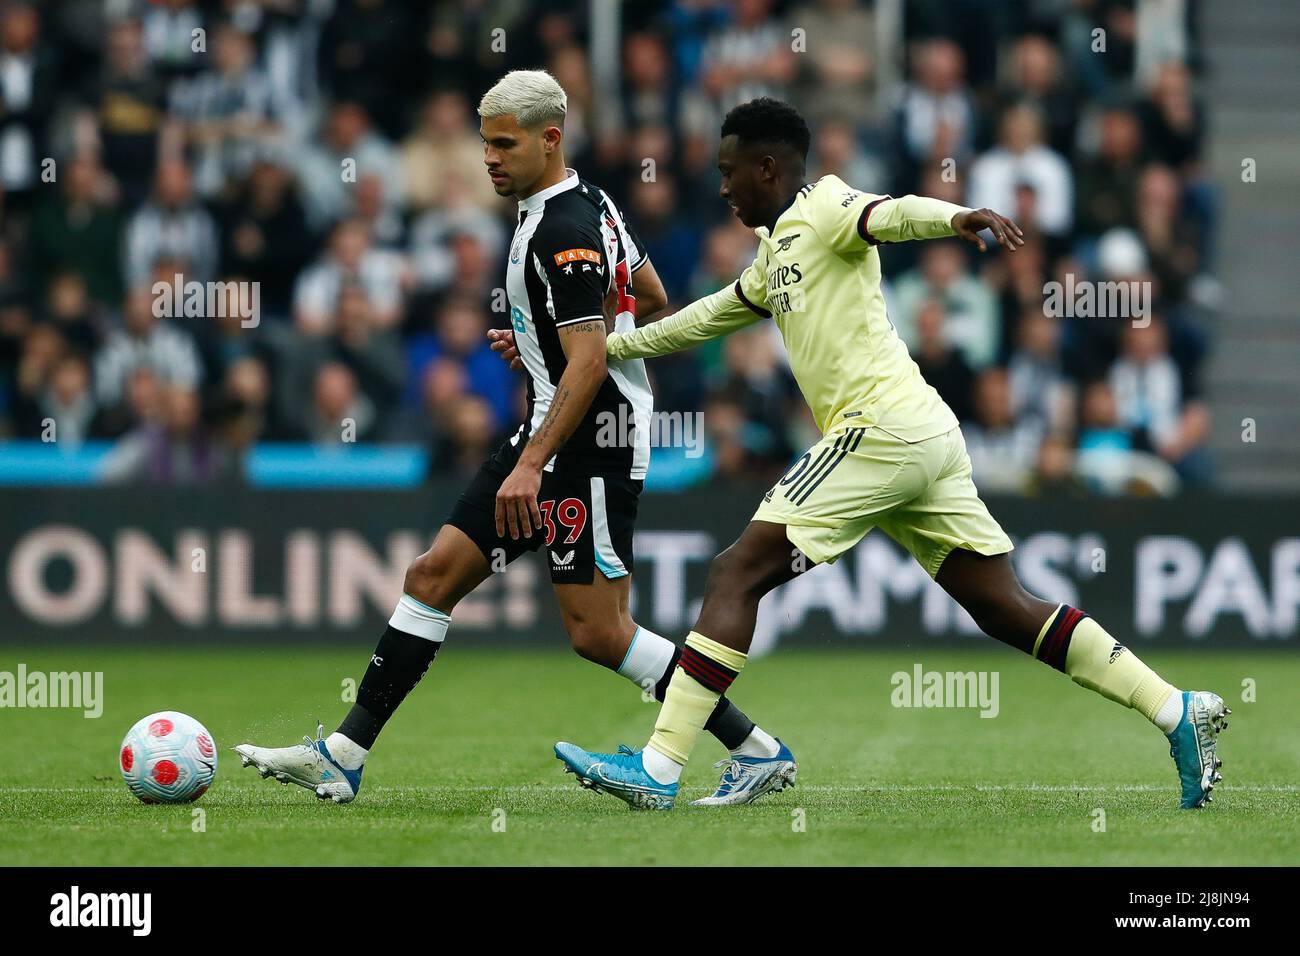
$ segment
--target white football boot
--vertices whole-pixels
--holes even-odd
[[[316,740],[305,735],[303,744],[285,748],[266,748],[244,743],[233,748],[244,767],[254,766],[263,778],[273,777],[283,784],[292,783],[313,791],[319,799],[342,803],[352,802],[359,790],[364,765],[356,770],[346,770],[335,761],[325,744],[322,725],[318,723]]]

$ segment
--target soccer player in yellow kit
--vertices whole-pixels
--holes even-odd
[[[781,331],[793,372],[824,437],[801,456],[765,496],[740,538],[711,563],[703,607],[667,689],[653,735],[643,750],[593,754],[571,743],[557,743],[556,754],[584,785],[618,796],[636,808],[672,808],[682,770],[708,715],[745,664],[761,597],[811,564],[835,561],[876,526],[907,549],[988,634],[1065,673],[1077,683],[1142,714],[1166,733],[1179,774],[1184,808],[1202,806],[1219,779],[1216,739],[1230,712],[1212,692],[1180,692],[1079,609],[1042,601],[1022,588],[1008,556],[1014,546],[978,497],[958,421],[913,362],[886,315],[878,244],[957,235],[986,250],[979,233],[986,229],[1010,252],[1024,243],[1019,227],[999,214],[912,195],[895,198],[859,191],[831,174],[809,184],[804,177],[810,134],[802,116],[785,103],[762,97],[734,108],[725,119],[718,155],[722,197],[759,239],[758,256],[734,285],[688,305],[667,319],[607,337],[608,356],[623,360],[671,353],[771,318]],[[760,757],[735,762],[708,803],[726,803],[756,787],[770,787]]]

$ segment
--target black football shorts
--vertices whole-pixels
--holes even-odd
[[[543,472],[538,501],[544,527],[529,538],[498,537],[495,525],[496,492],[517,463],[520,451],[508,441],[482,465],[452,509],[446,521],[466,533],[495,568],[508,564],[525,552],[544,548],[553,584],[591,584],[597,569],[608,579],[626,576],[633,570],[633,533],[643,481],[620,477],[582,475],[552,471]]]

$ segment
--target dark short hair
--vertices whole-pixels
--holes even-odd
[[[738,105],[729,111],[724,120],[721,130],[721,137],[736,135],[740,143],[746,145],[759,143],[786,146],[796,151],[805,160],[811,144],[811,133],[805,120],[795,108],[785,102],[768,97],[760,97]]]

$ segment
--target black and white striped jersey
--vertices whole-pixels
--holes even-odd
[[[616,332],[635,329],[635,304],[631,287],[632,273],[646,262],[645,250],[607,194],[569,169],[567,179],[518,202],[519,220],[510,247],[506,286],[516,344],[528,376],[529,417],[510,441],[520,450],[545,418],[566,364],[557,328],[584,321],[604,322],[603,303],[611,290],[617,298]],[[648,467],[653,399],[643,360],[609,361],[607,374],[580,425],[545,468],[583,474],[643,479]]]

